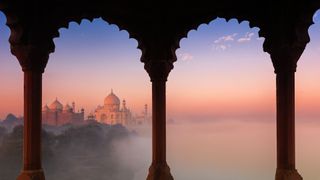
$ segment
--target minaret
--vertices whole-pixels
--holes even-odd
[[[84,120],[84,108],[81,108],[81,119]]]
[[[126,101],[124,99],[122,103],[123,105],[123,107],[122,108],[124,112],[127,108],[126,107]]]
[[[145,104],[144,109],[144,116],[146,123],[148,120],[148,108],[147,104]]]
[[[75,112],[75,102],[72,102],[72,112]]]

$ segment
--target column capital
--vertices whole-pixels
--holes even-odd
[[[275,71],[273,71],[277,74],[282,73],[296,72],[297,64],[298,61],[304,50],[305,44],[303,47],[303,45],[299,47],[287,47],[283,48],[279,47],[274,48],[271,52],[270,50],[269,52]]]
[[[141,61],[145,64],[144,67],[145,69],[148,73],[152,82],[159,81],[167,81],[167,78],[170,72],[173,68],[173,64],[177,59],[176,54],[175,52],[178,47],[176,43],[172,43],[174,42],[172,39],[166,40],[155,38],[156,39],[152,38],[146,40],[142,42],[140,42],[139,48],[140,48],[142,52]]]
[[[28,71],[43,72],[47,64],[50,53],[54,52],[55,46],[53,40],[53,38],[58,36],[58,30],[55,25],[53,25],[50,19],[46,19],[46,15],[44,11],[38,6],[34,5],[34,3],[23,3],[23,5],[20,3],[16,4],[13,4],[11,8],[4,11],[6,16],[7,21],[6,25],[10,28],[11,33],[9,39],[10,44],[11,52],[18,60],[24,72]]]
[[[290,72],[295,72],[297,67],[297,63],[305,48],[310,39],[308,32],[308,28],[312,23],[312,17],[311,13],[301,12],[295,12],[299,10],[292,10],[291,13],[295,13],[295,16],[285,14],[281,17],[275,17],[269,21],[266,25],[261,28],[260,32],[265,38],[263,46],[264,51],[270,54],[275,71],[275,73]]]
[[[33,45],[11,45],[11,53],[16,56],[24,72],[30,71],[39,72],[43,73],[48,61],[50,52],[51,51],[46,48],[42,47]]]
[[[275,70],[275,73],[294,72],[295,72],[297,67],[297,63],[301,56],[308,42],[309,42],[309,36],[305,34],[299,34],[299,36],[307,36],[308,38],[303,40],[300,40],[289,37],[284,36],[280,38],[280,37],[276,35],[267,37],[264,43],[264,51],[269,53]]]
[[[156,62],[158,61],[152,61],[145,63],[144,69],[148,72],[148,73],[152,82],[160,81],[162,82],[166,82],[167,80],[167,78],[170,72],[173,68],[173,63],[168,62],[164,61]]]

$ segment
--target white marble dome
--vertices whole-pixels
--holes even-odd
[[[104,104],[107,105],[120,105],[120,100],[113,92],[112,90],[111,92],[104,100]]]
[[[56,99],[49,107],[51,110],[63,110],[63,105]]]

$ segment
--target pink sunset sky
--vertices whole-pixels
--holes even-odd
[[[197,29],[189,32],[188,37],[181,40],[181,48],[177,50],[178,60],[169,76],[167,85],[168,117],[183,119],[197,117],[208,119],[215,117],[260,117],[275,117],[275,76],[269,55],[263,51],[262,46],[264,39],[258,37],[259,28],[249,28],[247,21],[239,23],[234,19],[227,22],[223,19],[216,19],[208,25],[204,24]],[[151,84],[149,78],[140,61],[141,52],[137,48],[137,42],[133,39],[129,39],[127,31],[119,31],[115,25],[110,25],[99,18],[91,22],[83,20],[81,25],[71,22],[68,29],[60,29],[60,37],[55,39],[56,48],[55,53],[51,54],[47,67],[43,76],[43,104],[50,104],[57,97],[64,104],[75,101],[77,108],[84,108],[87,114],[93,111],[113,89],[120,99],[126,99],[128,106],[136,113],[140,113],[145,103],[151,107]],[[315,24],[309,28],[311,40],[299,62],[296,77],[296,101],[297,117],[320,118],[320,79],[320,19],[318,11],[314,17]],[[5,24],[5,16],[0,12],[0,80],[1,84],[0,99],[0,119],[4,119],[7,113],[11,112],[17,115],[23,115],[23,74],[17,60],[10,53],[8,39],[10,33]]]

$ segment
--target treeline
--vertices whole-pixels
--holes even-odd
[[[114,142],[135,135],[120,125],[111,126],[93,122],[81,125],[69,125],[62,127],[50,127],[42,131],[42,147],[43,167],[47,180],[100,180],[104,179],[113,180],[132,180],[134,176],[133,169],[123,164],[115,154]],[[0,174],[1,180],[11,180],[15,179],[21,170],[22,166],[22,160],[23,126],[19,125],[9,131],[4,127],[0,127]]]

